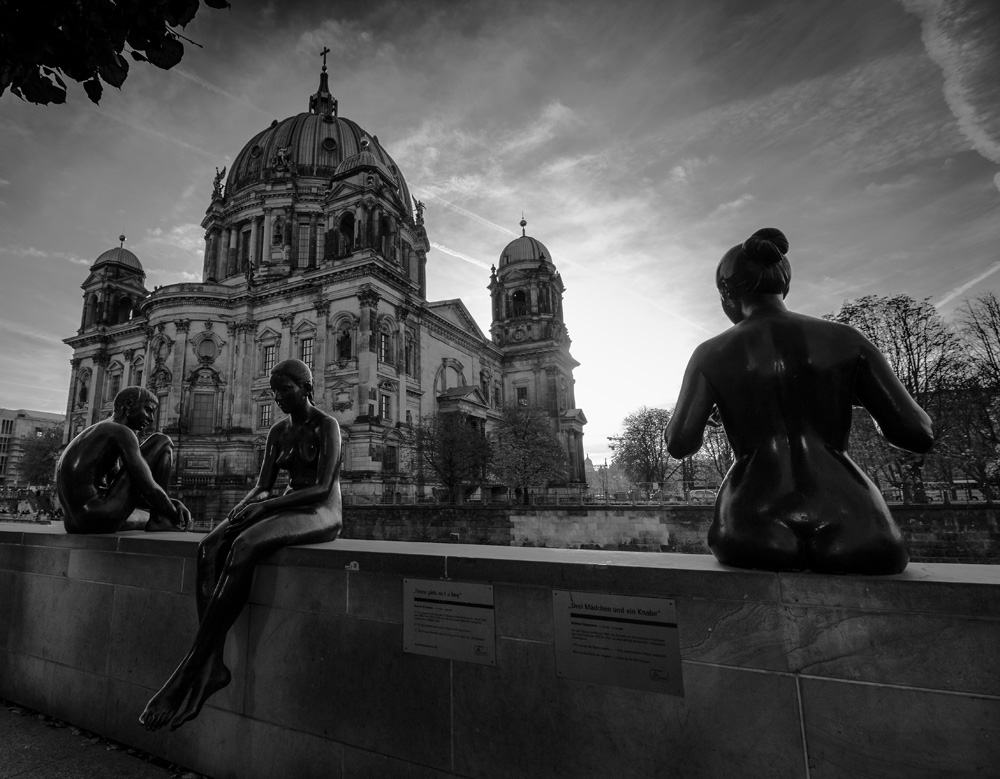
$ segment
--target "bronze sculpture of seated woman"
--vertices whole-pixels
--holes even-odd
[[[853,404],[867,409],[891,445],[919,453],[928,452],[934,441],[929,417],[910,396],[879,351],[855,328],[789,311],[784,304],[790,281],[787,238],[778,230],[766,227],[724,254],[715,273],[723,309],[735,326],[698,346],[688,364],[677,403],[666,433],[669,454],[679,459],[700,449],[705,426],[717,412],[732,446],[735,460],[720,489],[707,542],[720,563],[741,567],[774,570],[810,570],[835,573],[890,574],[901,572],[909,562],[906,545],[879,490],[847,455]]]
[[[200,542],[197,557],[197,602],[200,625],[192,647],[161,690],[148,703],[139,721],[150,730],[169,725],[172,730],[197,716],[207,699],[230,683],[230,673],[222,658],[227,634],[248,600],[256,564],[273,552],[285,546],[318,543],[335,540],[342,526],[342,505],[339,477],[341,461],[341,438],[338,422],[312,403],[312,377],[310,369],[300,360],[287,360],[276,365],[270,376],[270,385],[279,408],[289,415],[270,428],[257,484],[237,506]],[[291,479],[286,490],[279,495],[272,494],[279,470],[287,470]]]

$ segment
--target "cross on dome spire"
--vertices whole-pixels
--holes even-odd
[[[522,213],[522,217],[519,223],[519,224],[522,228],[522,236],[526,236],[525,230],[527,222],[524,218],[523,211]]]
[[[321,71],[319,89],[310,97],[309,106],[310,113],[322,115],[326,121],[332,121],[333,117],[337,116],[338,106],[337,100],[332,95],[329,89],[327,69],[327,55],[332,51],[325,45],[320,53],[323,59],[323,65]]]

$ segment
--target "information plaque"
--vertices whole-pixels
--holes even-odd
[[[404,652],[488,665],[496,665],[496,652],[493,587],[489,585],[435,580],[404,579],[403,624]]]
[[[579,592],[553,591],[556,662],[557,676],[585,681],[683,696],[679,639],[674,600]]]

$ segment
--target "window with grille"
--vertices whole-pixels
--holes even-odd
[[[516,387],[516,400],[519,405],[527,405],[528,401],[528,392],[527,387]]]
[[[167,415],[167,396],[166,394],[158,396],[158,405],[156,423],[156,430],[161,431],[166,427]]]
[[[303,338],[300,343],[300,358],[305,364],[311,368],[313,367],[314,339],[312,338]]]
[[[202,393],[195,393],[192,398],[192,406],[190,432],[194,435],[202,435],[211,434],[214,429],[214,412],[215,398],[214,394]]]
[[[269,403],[259,405],[259,422],[258,427],[270,427],[272,423],[272,405]]]
[[[398,469],[398,449],[394,446],[385,446],[383,452],[383,471],[395,473]]]
[[[109,377],[109,392],[106,401],[112,401],[121,389],[121,380],[122,378],[121,373],[116,372]]]
[[[273,369],[275,364],[276,346],[274,345],[268,345],[263,347],[263,373],[268,373]]]
[[[297,249],[298,267],[304,267],[308,266],[310,237],[310,226],[308,222],[300,222],[298,228],[298,245]]]
[[[385,420],[391,419],[391,397],[388,395],[381,395],[380,402],[380,417]]]
[[[241,270],[246,268],[250,262],[250,242],[251,230],[248,228],[241,232],[240,237],[241,244],[240,248]]]
[[[391,362],[391,337],[389,333],[383,332],[379,332],[378,349],[378,360],[382,362]]]

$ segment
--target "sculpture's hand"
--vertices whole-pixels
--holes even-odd
[[[267,513],[267,509],[263,504],[258,502],[249,504],[242,507],[238,512],[234,512],[234,514],[230,521],[230,527],[241,530],[244,528],[254,524]]]
[[[180,530],[186,531],[190,529],[193,523],[193,519],[189,510],[179,499],[171,499],[178,516],[176,524]]]

